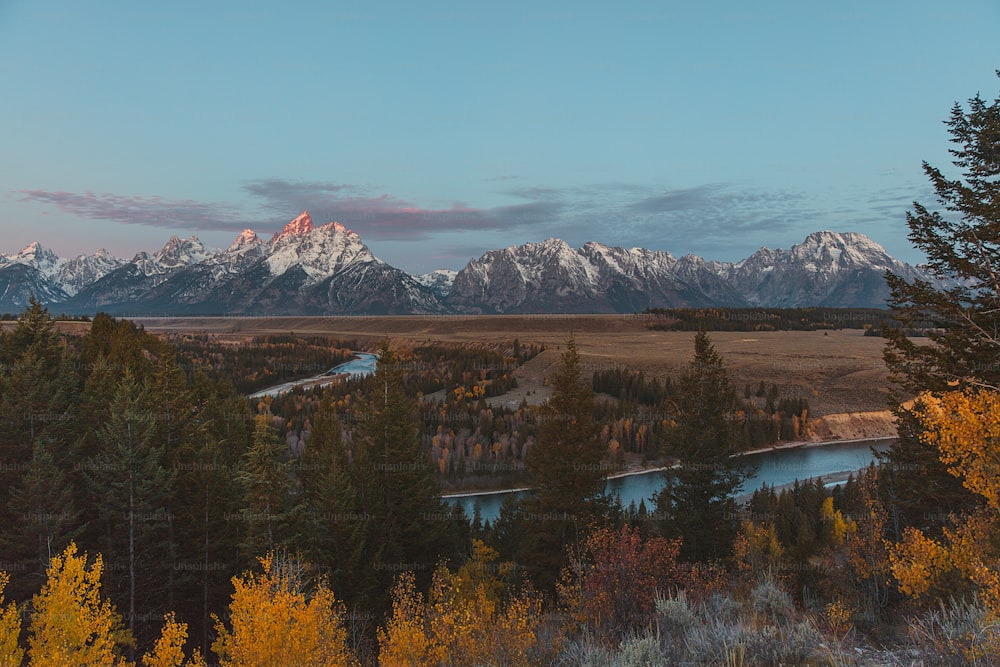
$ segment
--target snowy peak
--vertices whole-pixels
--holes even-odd
[[[196,236],[192,236],[186,239],[182,239],[174,235],[169,240],[165,246],[152,258],[155,263],[164,269],[172,269],[197,263],[209,257],[210,253]]]
[[[125,261],[115,257],[104,248],[91,255],[82,255],[66,261],[60,267],[56,279],[57,284],[67,293],[71,296],[123,265]]]
[[[456,276],[458,272],[450,269],[439,269],[423,274],[414,276],[414,279],[420,284],[430,289],[440,298],[445,298],[451,290]]]
[[[33,242],[14,255],[8,256],[7,259],[12,263],[16,263],[34,267],[46,277],[52,277],[56,272],[61,262],[60,258],[54,253],[37,242]]]
[[[889,293],[883,277],[886,269],[907,280],[931,278],[920,270],[891,257],[881,246],[860,233],[815,232],[788,249],[761,248],[739,263],[708,261],[692,254],[677,258],[665,251],[610,246],[592,241],[577,249],[557,238],[489,251],[458,272],[442,269],[414,278],[376,258],[357,234],[334,221],[317,227],[305,211],[267,241],[245,229],[225,251],[208,251],[197,237],[172,237],[157,253],[140,252],[130,261],[119,260],[105,250],[66,260],[35,242],[15,254],[0,255],[0,304],[13,313],[33,294],[70,312],[92,312],[110,307],[118,312],[195,313],[324,314],[347,313],[629,313],[652,307],[884,307]]]
[[[290,222],[286,224],[280,233],[276,234],[275,239],[287,236],[299,236],[307,234],[315,229],[310,215],[307,210],[304,212]]]
[[[789,252],[790,259],[795,262],[813,263],[818,267],[867,266],[883,270],[892,264],[893,260],[883,248],[866,236],[858,233],[839,233],[824,231],[810,234],[803,243],[793,246]]]
[[[882,247],[862,234],[824,231],[812,234],[788,250],[762,248],[740,263],[709,261],[693,254],[676,259],[667,252],[635,248],[628,249],[591,242],[576,250],[557,238],[486,253],[480,259],[471,261],[456,277],[446,300],[453,308],[467,312],[628,312],[650,307],[682,307],[766,305],[780,307],[819,306],[884,307],[888,293],[883,277],[886,269],[909,278],[916,270],[890,257]]]
[[[295,266],[307,274],[311,284],[340,272],[350,264],[380,262],[370,251],[358,235],[337,222],[330,222],[315,229],[308,213],[304,213],[284,227],[282,232],[274,237],[269,246],[266,260],[272,276],[282,275]]]
[[[227,252],[238,252],[261,245],[263,242],[253,230],[245,229],[240,233],[227,250]]]

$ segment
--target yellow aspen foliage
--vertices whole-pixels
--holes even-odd
[[[760,573],[777,567],[785,551],[778,539],[773,525],[748,521],[744,521],[738,534],[735,539],[733,548],[735,561],[739,570],[748,574]]]
[[[18,644],[21,627],[21,617],[14,603],[4,606],[3,592],[10,579],[6,572],[0,572],[0,667],[19,667],[22,663],[24,651]]]
[[[171,612],[164,616],[164,626],[152,652],[144,654],[142,662],[143,667],[180,667],[185,664],[185,658],[183,651],[183,647],[188,637],[187,624],[176,621],[175,614]],[[196,649],[193,658],[186,663],[187,667],[202,667],[206,664]]]
[[[884,607],[887,603],[892,582],[892,569],[890,557],[891,543],[884,539],[885,529],[888,519],[888,512],[878,498],[876,490],[877,478],[870,473],[864,477],[861,489],[866,509],[858,515],[851,530],[846,533],[845,546],[848,564],[855,590],[860,596],[867,612],[874,612]]]
[[[379,628],[377,632],[379,647],[379,663],[381,667],[432,667],[441,663],[442,656],[441,647],[433,640],[429,633],[425,607],[422,595],[416,589],[412,572],[405,572],[400,575],[393,593],[392,615],[384,628]]]
[[[504,664],[513,667],[532,665],[532,652],[538,642],[537,629],[541,614],[541,600],[531,595],[518,595],[505,602],[503,598],[504,585],[500,578],[510,566],[496,563],[499,553],[478,540],[474,540],[472,558],[454,573],[442,566],[435,573],[427,603],[415,589],[412,574],[401,575],[393,596],[393,613],[385,628],[378,631],[380,651],[379,662],[383,667],[428,667],[442,665]]]
[[[515,596],[504,606],[501,599],[503,584],[497,574],[503,574],[510,568],[508,564],[495,564],[500,554],[479,540],[473,540],[473,557],[454,573],[443,567],[439,568],[434,576],[429,603],[429,618],[432,635],[442,647],[446,664],[464,665],[499,664],[512,666],[530,665],[529,656],[537,641],[535,629],[541,610],[540,600],[529,595]]]
[[[103,560],[98,554],[89,570],[86,565],[87,554],[78,555],[75,543],[71,543],[61,555],[53,557],[47,572],[47,579],[40,592],[33,597],[34,612],[31,619],[29,642],[30,667],[99,666],[128,665],[117,651],[119,645],[130,644],[132,640],[110,602],[101,599],[100,592]]]
[[[903,539],[890,550],[892,572],[901,591],[908,596],[919,598],[936,586],[942,574],[952,569],[951,556],[947,548],[935,540],[928,538],[920,531],[913,528],[906,528],[903,534]]]
[[[833,546],[839,546],[843,544],[849,533],[855,531],[857,527],[852,520],[846,519],[840,511],[835,509],[832,496],[828,496],[824,500],[820,510],[820,518],[825,532],[825,536],[829,544]]]
[[[259,559],[263,570],[262,574],[248,573],[232,579],[234,589],[229,608],[231,630],[217,616],[213,616],[218,637],[212,646],[223,667],[282,667],[355,665],[356,661],[346,645],[347,633],[343,625],[343,611],[333,594],[322,582],[307,594],[303,589],[300,564],[279,561],[272,552]]]
[[[949,472],[962,479],[964,487],[984,497],[994,510],[1000,510],[1000,392],[981,390],[964,392],[947,392],[939,397],[925,393],[916,404],[915,413],[924,428],[920,438],[926,443],[937,448],[941,461],[949,466]]]
[[[917,599],[932,593],[952,593],[957,586],[971,584],[977,587],[987,613],[986,631],[989,644],[1000,650],[1000,632],[996,630],[1000,617],[1000,547],[997,543],[998,511],[1000,508],[1000,393],[993,390],[948,391],[939,396],[926,393],[916,402],[914,412],[923,427],[920,439],[937,449],[940,460],[947,465],[951,473],[961,479],[964,487],[984,497],[988,508],[958,519],[954,528],[945,530],[942,540],[933,540],[916,530],[907,530],[902,541],[893,546],[891,553],[893,574],[903,592]]]

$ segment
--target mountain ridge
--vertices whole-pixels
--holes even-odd
[[[557,237],[488,251],[458,271],[440,269],[415,277],[377,258],[357,234],[335,221],[316,226],[308,212],[301,213],[267,241],[247,228],[226,249],[210,250],[196,237],[172,236],[158,252],[139,252],[130,260],[115,258],[105,250],[65,260],[35,241],[17,253],[0,256],[0,308],[8,311],[23,308],[32,293],[49,307],[71,314],[88,313],[184,315],[198,314],[329,315],[591,313],[629,313],[652,307],[884,307],[888,292],[883,276],[887,270],[909,279],[930,277],[921,269],[892,258],[879,244],[859,232],[818,231],[786,250],[763,247],[738,262],[711,261],[691,254],[678,258],[666,251],[612,246],[593,240],[576,249]]]

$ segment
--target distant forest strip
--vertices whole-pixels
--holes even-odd
[[[887,309],[861,308],[776,308],[759,307],[755,308],[648,308],[641,313],[649,318],[648,329],[668,331],[801,331],[847,329],[865,329],[877,336],[885,325],[895,329],[901,325],[894,319],[894,312]]]

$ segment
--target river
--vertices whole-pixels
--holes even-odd
[[[875,459],[872,450],[883,451],[889,447],[892,437],[861,440],[847,440],[765,450],[745,455],[751,464],[757,466],[756,474],[741,488],[738,498],[744,499],[765,484],[776,487],[790,485],[796,481],[820,477],[832,483],[842,482],[847,473],[863,469]],[[249,395],[249,399],[281,395],[301,385],[320,386],[336,381],[342,376],[363,376],[375,372],[378,356],[370,353],[354,352],[357,358],[339,365],[320,375],[274,386]],[[653,498],[663,486],[662,470],[655,469],[616,476],[606,481],[606,492],[619,495],[625,507],[644,500],[648,509],[653,510]],[[527,493],[527,489],[445,495],[445,501],[461,504],[468,516],[472,518],[475,505],[479,504],[481,519],[494,521],[498,516],[503,499],[511,493],[520,494]]]
[[[338,365],[319,375],[299,380],[287,382],[264,389],[247,396],[252,399],[268,396],[277,396],[288,392],[299,386],[322,386],[336,381],[345,375],[355,377],[365,376],[375,372],[378,356],[370,353],[354,352],[356,358]]]
[[[872,450],[885,451],[891,443],[892,437],[864,440],[849,440],[826,443],[812,443],[802,446],[781,448],[745,455],[750,463],[757,466],[756,474],[746,482],[738,495],[739,499],[744,499],[765,484],[776,487],[790,485],[796,481],[820,477],[832,484],[842,482],[846,474],[866,467],[875,459]],[[644,500],[650,512],[654,509],[653,498],[663,486],[662,470],[655,469],[616,477],[606,480],[606,492],[618,495],[626,508],[634,501],[637,505]],[[444,497],[446,501],[460,504],[468,516],[472,518],[475,505],[479,503],[481,519],[493,521],[497,518],[504,498],[511,493],[524,494],[525,489],[510,491],[499,491],[464,494],[450,494]]]

